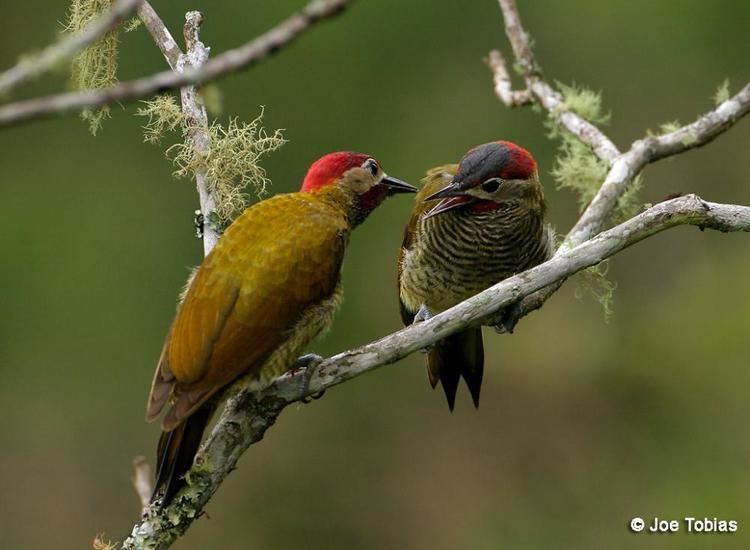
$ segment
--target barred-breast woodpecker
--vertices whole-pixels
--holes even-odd
[[[398,265],[398,279],[401,315],[405,325],[426,319],[449,308],[500,281],[546,260],[554,249],[554,231],[545,220],[545,200],[535,161],[528,151],[508,141],[498,141],[481,145],[467,152],[460,162],[431,169],[427,173],[405,232]],[[440,382],[452,411],[459,381],[462,376],[478,408],[484,364],[484,355],[481,326],[460,332],[440,341],[427,352],[428,377],[433,388]]]
[[[329,327],[342,295],[340,280],[342,260],[352,229],[364,220],[386,197],[395,193],[417,192],[413,186],[385,174],[377,161],[368,155],[350,152],[338,152],[326,155],[311,165],[299,192],[278,195],[249,207],[229,226],[212,251],[198,268],[169,330],[155,372],[147,405],[146,419],[152,422],[168,404],[157,451],[157,473],[153,501],[163,492],[161,507],[170,502],[181,485],[180,479],[191,466],[205,428],[224,390],[241,376],[248,375],[250,388],[260,390],[279,374],[291,368],[298,356],[314,337]]]

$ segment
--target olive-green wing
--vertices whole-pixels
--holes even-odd
[[[274,197],[249,208],[230,227],[200,268],[175,319],[155,377],[166,381],[155,385],[155,389],[170,383],[174,402],[163,423],[164,430],[172,429],[215,393],[240,376],[258,369],[266,358],[289,337],[291,331],[307,309],[332,295],[337,285],[345,246],[346,220],[329,206],[319,204],[305,196],[296,193]],[[163,389],[156,392],[163,400],[149,400],[148,416],[153,418],[164,404]]]

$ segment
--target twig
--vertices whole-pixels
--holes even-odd
[[[507,107],[514,107],[526,105],[533,102],[531,91],[527,88],[523,90],[515,91],[512,88],[512,82],[505,60],[499,51],[495,50],[489,53],[486,62],[494,74],[495,90],[497,96]]]
[[[302,372],[285,373],[257,397],[245,389],[229,401],[221,417],[196,458],[199,467],[194,467],[189,474],[189,487],[179,493],[171,505],[161,512],[155,507],[149,508],[144,517],[134,528],[124,548],[166,548],[189,527],[227,475],[235,468],[237,460],[250,445],[261,440],[267,429],[272,426],[282,409],[291,403],[398,360],[447,336],[466,327],[480,324],[507,305],[590,266],[594,265],[639,241],[671,227],[688,224],[720,231],[750,231],[750,207],[706,202],[693,194],[658,204],[637,216],[573,248],[562,252],[543,264],[505,280],[423,323],[415,324],[367,345],[329,358],[319,365],[311,376]],[[305,376],[309,376],[309,384],[305,382]]]
[[[526,104],[531,97],[556,115],[563,126],[592,147],[593,152],[611,166],[610,175],[618,170],[625,174],[620,183],[603,184],[600,205],[591,204],[584,215],[592,219],[581,231],[574,230],[552,259],[534,268],[505,280],[423,323],[413,325],[370,344],[339,354],[324,361],[312,372],[288,372],[259,394],[249,392],[242,380],[235,386],[219,420],[196,457],[196,464],[187,475],[187,485],[164,511],[150,506],[124,544],[125,548],[166,548],[187,530],[247,448],[262,439],[266,431],[289,404],[404,357],[466,327],[484,324],[496,317],[497,312],[514,303],[541,305],[570,275],[596,264],[639,241],[676,225],[691,225],[723,231],[750,231],[750,207],[709,203],[692,194],[661,203],[609,230],[593,236],[607,222],[624,186],[649,162],[707,142],[726,129],[747,111],[748,98],[742,92],[689,127],[668,135],[640,140],[624,156],[601,130],[571,111],[563,110],[563,97],[543,80],[512,0],[499,0],[506,17],[506,27],[527,84],[526,90],[513,91],[505,62],[499,54],[491,54],[489,62],[494,72],[498,96],[510,105]]]
[[[225,52],[210,60],[198,69],[190,69],[180,73],[165,71],[146,77],[122,83],[110,88],[58,94],[4,105],[0,108],[0,126],[6,126],[65,112],[95,107],[118,102],[124,103],[151,96],[156,93],[189,85],[200,85],[223,77],[238,70],[249,67],[273,54],[290,43],[316,23],[335,16],[348,6],[351,0],[314,0],[303,9],[264,34],[242,46]]]
[[[171,68],[177,73],[200,68],[207,62],[211,50],[200,41],[199,33],[203,20],[203,15],[197,11],[188,12],[183,30],[187,53],[183,53],[160,17],[150,4],[144,0],[138,14]],[[196,86],[191,85],[181,88],[181,102],[184,118],[183,129],[187,143],[192,147],[198,158],[206,158],[210,153],[210,136],[205,106]],[[212,250],[219,238],[219,232],[214,222],[216,209],[216,200],[210,186],[205,168],[196,168],[194,172],[200,205],[200,212],[204,221],[201,233],[205,256]]]
[[[136,492],[140,500],[142,512],[145,513],[149,505],[152,492],[151,481],[151,469],[146,459],[142,456],[138,456],[133,459],[133,463],[134,473],[131,479]]]
[[[211,151],[211,143],[205,106],[196,86],[191,85],[181,88],[181,100],[183,113],[185,117],[183,126],[185,131],[186,141],[200,159],[206,159]],[[215,223],[216,200],[211,190],[206,168],[201,162],[194,170],[194,174],[204,223],[202,233],[204,255],[208,255],[215,245],[220,235]],[[184,28],[184,36],[186,44],[186,53],[178,56],[177,71],[198,70],[207,63],[210,50],[199,40],[199,31],[204,16],[198,11],[187,12]]]
[[[566,130],[591,147],[593,153],[611,167],[599,190],[560,246],[559,253],[579,245],[606,227],[619,200],[633,180],[648,163],[704,145],[728,129],[750,110],[750,84],[746,85],[740,92],[693,122],[673,132],[657,137],[647,137],[636,141],[624,155],[598,127],[571,111],[564,108],[564,98],[543,79],[541,70],[532,52],[528,34],[523,27],[515,0],[498,0],[505,23],[505,31],[531,96],[553,115]],[[510,80],[505,60],[498,51],[491,51],[487,63],[493,73],[498,97],[505,104],[511,107],[519,105],[507,92],[510,87]],[[561,281],[553,287],[543,289],[514,306],[506,322],[511,330],[520,318],[541,307],[561,286]],[[499,90],[499,82],[504,80],[503,88]]]
[[[117,0],[108,11],[102,14],[84,28],[78,32],[67,36],[58,42],[47,47],[40,53],[29,59],[23,60],[13,67],[0,74],[0,96],[8,93],[15,87],[40,75],[92,44],[105,34],[117,27],[120,23],[134,12],[141,0]]]
[[[182,53],[181,49],[160,17],[148,1],[143,0],[141,5],[138,9],[138,16],[152,37],[157,46],[160,50],[171,69],[176,72],[179,58]]]
[[[750,111],[750,84],[747,84],[739,93],[700,117],[694,122],[667,134],[655,137],[647,137],[634,142],[630,149],[613,162],[605,180],[596,195],[566,238],[562,246],[568,247],[577,245],[600,231],[609,220],[618,200],[623,194],[630,183],[643,169],[649,163],[705,145],[727,130]]]
[[[533,54],[528,34],[522,24],[515,0],[498,0],[503,16],[506,34],[513,50],[515,58],[523,73],[527,87],[535,97],[548,112],[557,114],[560,124],[583,142],[589,145],[599,158],[611,164],[620,153],[612,141],[596,126],[570,110],[563,109],[564,99],[560,93],[552,88],[543,78],[541,69]],[[504,60],[498,52],[491,52],[489,58],[489,65],[496,72],[498,68],[507,72]]]

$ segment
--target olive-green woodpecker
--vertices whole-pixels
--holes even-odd
[[[313,338],[329,327],[341,298],[340,274],[343,257],[352,231],[387,197],[395,193],[417,192],[411,185],[386,175],[376,160],[366,154],[339,152],[324,156],[310,167],[300,192],[278,195],[249,207],[232,223],[200,266],[187,291],[166,338],[154,376],[147,406],[147,420],[154,420],[166,408],[157,453],[157,475],[153,500],[162,495],[161,507],[170,502],[182,484],[181,478],[191,466],[206,426],[225,389],[242,376],[250,377],[249,388],[259,390],[295,364],[295,360]]]
[[[405,324],[426,320],[508,277],[537,265],[550,257],[554,247],[554,231],[545,220],[545,200],[535,161],[528,151],[508,141],[498,141],[481,145],[469,151],[458,164],[445,165],[429,170],[405,231],[398,267],[398,279],[401,315]],[[484,365],[484,355],[481,327],[475,327],[455,334],[440,341],[427,352],[428,377],[433,388],[440,382],[452,411],[459,381],[463,377],[478,408]]]

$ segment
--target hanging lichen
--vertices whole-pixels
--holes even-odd
[[[72,61],[71,74],[74,87],[81,90],[86,89],[106,88],[114,85],[117,81],[118,49],[118,31],[115,29],[107,33],[95,43],[78,53]],[[67,32],[75,33],[79,31],[102,13],[110,8],[112,0],[72,0],[69,11],[66,28]],[[82,117],[88,122],[91,133],[95,135],[101,127],[102,121],[110,116],[110,108],[105,106],[94,110],[86,108],[82,113]]]
[[[609,165],[597,157],[589,147],[562,127],[557,113],[565,111],[571,111],[596,125],[603,125],[609,123],[610,115],[603,112],[601,94],[575,85],[569,86],[557,83],[563,94],[564,100],[557,111],[550,113],[546,123],[549,138],[560,140],[559,149],[551,173],[558,189],[570,189],[577,195],[580,211],[584,210],[599,190],[609,171]],[[606,320],[611,316],[614,292],[616,285],[606,278],[607,264],[603,263],[582,271],[579,279],[580,289],[586,289],[602,306]],[[642,182],[640,175],[631,182],[626,192],[620,197],[612,215],[612,222],[618,223],[633,216],[642,206],[638,197]]]
[[[227,226],[248,204],[247,188],[251,188],[259,198],[265,193],[269,181],[260,162],[263,157],[286,143],[281,130],[277,130],[270,134],[262,127],[263,110],[252,122],[241,122],[236,118],[230,118],[226,126],[214,121],[208,128],[210,149],[209,155],[198,154],[189,142],[182,141],[169,147],[166,153],[176,166],[174,175],[179,178],[192,178],[196,171],[204,171],[210,189],[216,200],[216,220],[220,226]],[[151,143],[157,143],[169,132],[176,130],[184,121],[184,116],[175,98],[170,95],[163,95],[144,102],[136,114],[149,118],[144,128],[144,139]]]

